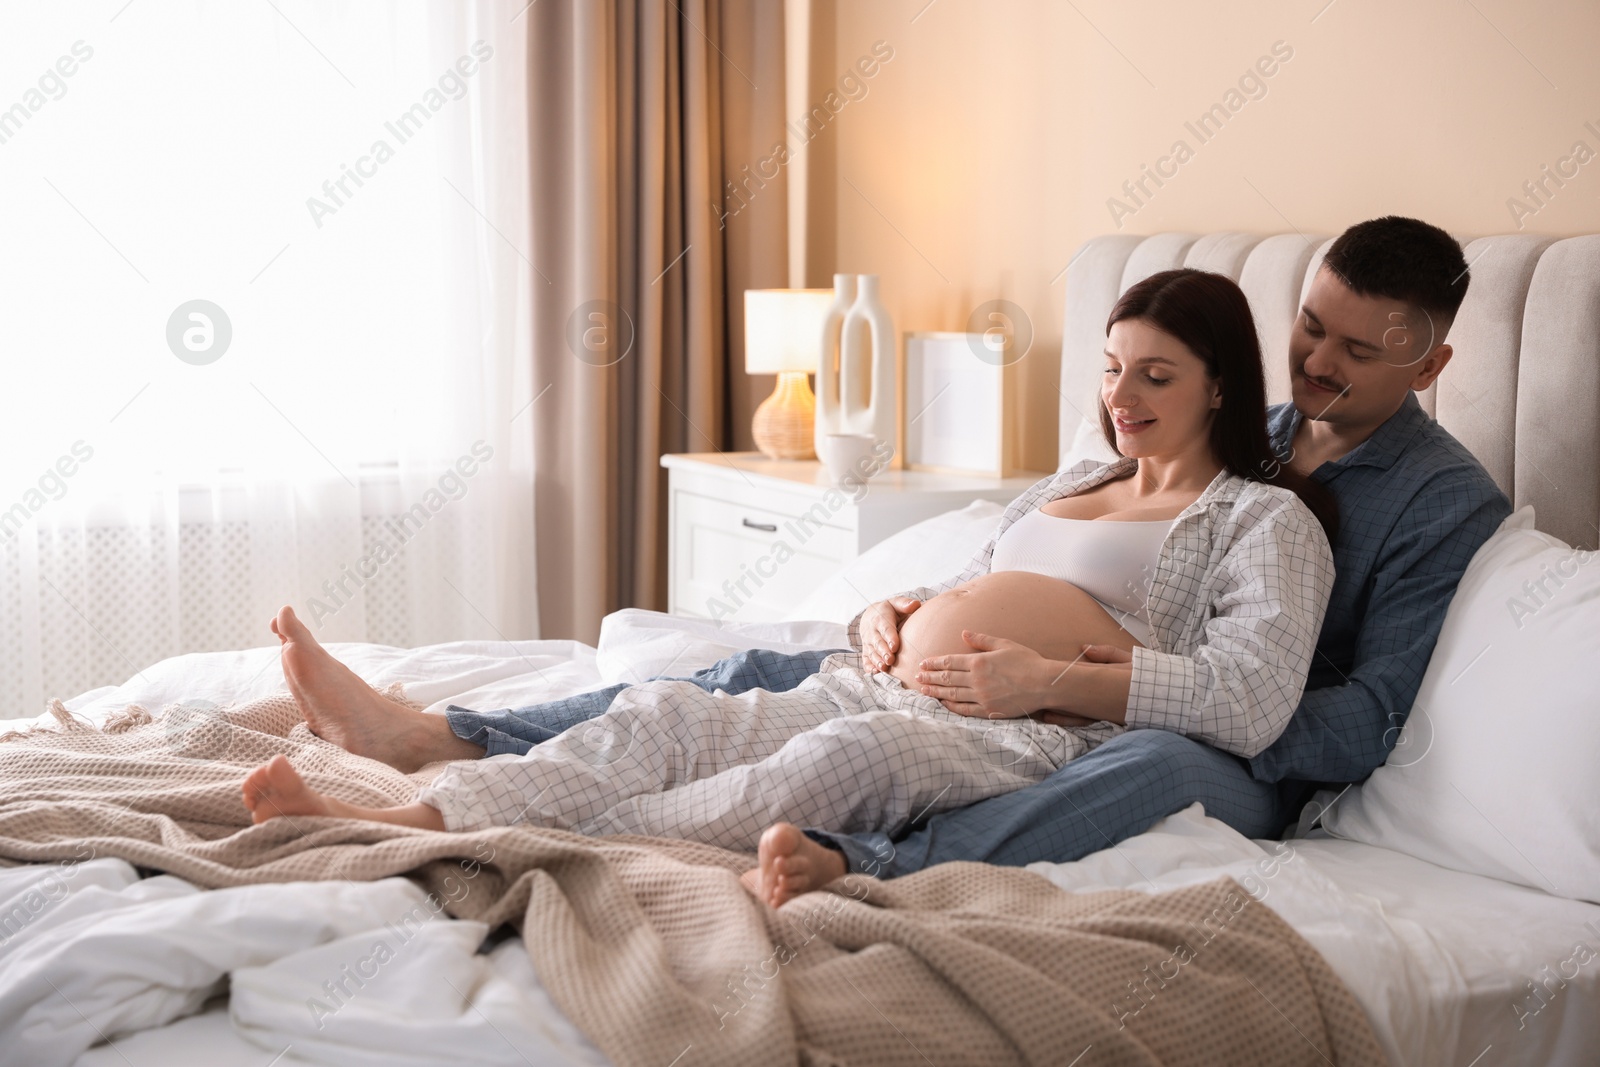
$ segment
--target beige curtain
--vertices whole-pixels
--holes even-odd
[[[773,381],[743,373],[742,290],[786,285],[786,177],[747,179],[784,139],[784,8],[773,0],[541,0],[529,9],[530,161],[535,277],[533,294],[535,498],[540,637],[596,641],[602,616],[625,606],[666,608],[666,476],[658,461],[664,453],[750,449],[749,420]]]

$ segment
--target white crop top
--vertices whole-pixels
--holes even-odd
[[[1091,520],[1056,517],[1035,509],[1011,524],[996,544],[991,559],[991,571],[1025,570],[1068,581],[1091,595],[1120,625],[1147,647],[1151,634],[1146,611],[1148,592],[1159,562],[1161,546],[1176,519],[1145,521]]]

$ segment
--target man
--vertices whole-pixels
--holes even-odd
[[[1318,785],[1359,782],[1384,761],[1408,715],[1458,581],[1473,554],[1510,512],[1510,504],[1466,448],[1424,413],[1413,394],[1435,381],[1452,358],[1445,336],[1467,290],[1468,270],[1459,245],[1442,230],[1416,220],[1388,217],[1357,224],[1335,241],[1312,283],[1290,339],[1293,402],[1269,411],[1269,430],[1282,460],[1330,489],[1340,507],[1335,584],[1303,700],[1283,735],[1260,755],[1245,761],[1165,729],[1130,729],[1037,785],[933,817],[902,836],[825,834],[778,824],[762,840],[759,892],[774,905],[851,870],[888,878],[954,859],[1010,864],[1070,860],[1115,844],[1195,802],[1248,837],[1278,836]],[[445,719],[378,704],[370,688],[320,659],[297,665],[286,653],[285,670],[314,731],[336,742],[409,771],[425,762],[518,751],[606,709],[619,686],[516,712],[476,713],[454,708]],[[691,677],[707,689],[792,688],[833,649],[789,656],[759,650],[731,657]],[[923,662],[925,691],[949,704],[984,704],[1003,692],[984,660],[1002,651],[993,648]],[[887,665],[893,656],[892,642],[864,633],[863,652]],[[1129,669],[1118,657],[1102,653],[1085,670]],[[910,598],[890,599],[896,621],[916,607]]]
[[[1258,757],[1242,760],[1161,729],[1130,730],[1030,788],[937,816],[895,842],[883,834],[803,836],[780,824],[763,839],[762,882],[768,900],[779,901],[850,869],[887,878],[956,858],[1007,864],[1069,860],[1121,841],[1195,801],[1248,837],[1278,836],[1317,786],[1360,782],[1385,760],[1408,716],[1456,585],[1472,556],[1511,511],[1509,502],[1466,448],[1423,412],[1414,395],[1438,378],[1453,354],[1444,338],[1467,289],[1468,271],[1459,247],[1445,232],[1415,220],[1387,217],[1355,225],[1334,242],[1305,299],[1289,342],[1293,401],[1269,411],[1269,432],[1283,461],[1330,489],[1340,506],[1335,585],[1302,702],[1282,736]],[[948,703],[983,703],[985,694],[971,688],[979,653],[927,661],[928,691]]]

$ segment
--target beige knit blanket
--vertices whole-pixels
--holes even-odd
[[[949,863],[888,883],[854,875],[773,912],[757,903],[737,884],[752,858],[686,842],[621,837],[596,839],[524,827],[455,835],[335,819],[281,818],[253,827],[239,794],[243,773],[278,753],[286,754],[314,787],[364,806],[407,802],[435,770],[408,776],[311,736],[290,697],[278,696],[224,709],[176,706],[154,716],[132,707],[98,730],[54,707],[61,728],[9,735],[0,745],[0,858],[33,861],[112,855],[213,888],[251,883],[409,875],[455,916],[516,926],[551,997],[619,1067],[793,1064],[930,1065],[1377,1064],[1385,1061],[1362,1011],[1317,952],[1276,915],[1229,879],[1156,896],[1126,890],[1074,896],[1021,869]]]

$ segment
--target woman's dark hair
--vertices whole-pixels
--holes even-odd
[[[1221,382],[1221,404],[1211,425],[1209,444],[1214,455],[1232,474],[1287,488],[1296,494],[1315,515],[1332,543],[1338,528],[1338,506],[1332,494],[1324,486],[1290,469],[1273,451],[1267,429],[1265,385],[1260,346],[1247,298],[1235,283],[1221,275],[1187,268],[1160,272],[1130,287],[1119,299],[1107,320],[1107,333],[1118,322],[1136,319],[1177,339],[1206,365],[1208,377]],[[1115,428],[1104,404],[1100,405],[1100,423],[1107,442],[1116,450]]]

